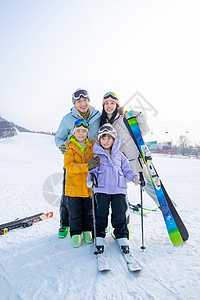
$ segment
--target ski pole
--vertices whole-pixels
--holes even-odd
[[[94,186],[97,187],[98,187],[98,184],[96,176],[94,173],[90,173],[91,178],[90,181],[87,182],[87,186],[88,188],[92,188],[92,204],[93,220],[93,228],[94,238],[95,250],[94,254],[98,254],[96,252],[96,227],[95,210],[95,201]]]
[[[141,204],[141,224],[142,240],[142,244],[141,249],[143,250],[145,249],[144,242],[144,233],[143,218],[143,194],[142,196],[143,191],[144,190],[142,190],[145,185],[145,182],[142,172],[139,172],[141,184],[140,183],[140,188]]]

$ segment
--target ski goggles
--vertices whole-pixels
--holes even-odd
[[[87,91],[85,90],[81,90],[83,89],[79,90],[75,92],[74,92],[73,96],[72,96],[74,100],[79,100],[81,97],[89,99],[89,95]]]
[[[100,128],[98,132],[98,142],[104,134],[108,134],[114,138],[112,139],[116,139],[117,135],[117,133],[115,129],[111,126],[105,124],[101,127]]]
[[[117,95],[113,92],[109,92],[105,94],[103,98],[104,99],[106,99],[110,97],[115,100],[118,100]]]
[[[98,132],[100,134],[106,132],[107,132],[110,133],[108,132],[115,133],[116,135],[116,130],[112,127],[108,125],[104,125],[101,127],[100,128]]]
[[[77,120],[74,124],[73,128],[82,126],[88,129],[89,127],[89,123],[85,120]]]

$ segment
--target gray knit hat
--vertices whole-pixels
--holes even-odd
[[[82,89],[78,89],[73,93],[72,97],[72,101],[74,105],[75,103],[75,102],[81,98],[81,97],[86,98],[90,101],[88,92],[86,90]]]

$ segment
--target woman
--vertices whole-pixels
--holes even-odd
[[[124,112],[123,107],[120,107],[120,103],[116,94],[112,92],[108,92],[104,95],[102,104],[103,108],[101,117],[100,126],[104,125],[106,123],[110,123],[115,129],[121,141],[120,151],[124,153],[127,157],[129,161],[130,165],[132,169],[135,173],[143,172],[145,179],[146,183],[144,188],[145,190],[158,206],[159,206],[157,198],[150,180],[149,175],[142,159],[136,145],[123,121],[124,116]],[[132,110],[134,116],[135,116],[143,136],[149,132],[149,128],[145,118],[141,112],[136,111]]]

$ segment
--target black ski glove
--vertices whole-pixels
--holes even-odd
[[[97,155],[96,157],[92,157],[88,164],[89,171],[93,169],[99,165],[100,163],[100,159]]]

